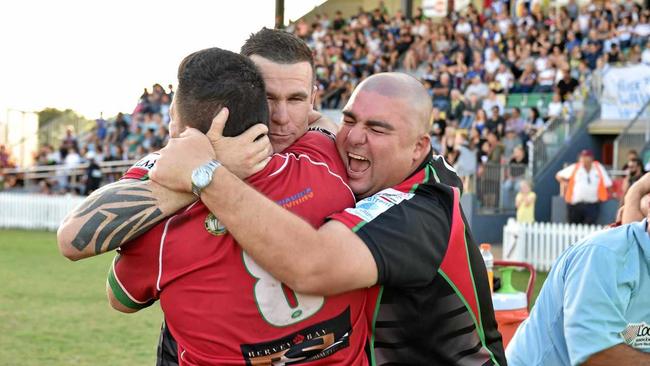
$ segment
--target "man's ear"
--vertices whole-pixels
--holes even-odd
[[[414,152],[414,161],[420,161],[423,157],[423,156],[429,152],[431,145],[431,137],[427,134],[423,134],[418,137],[415,145]]]
[[[312,88],[312,90],[310,103],[313,107],[315,100],[316,94],[318,90],[318,86],[314,84]]]

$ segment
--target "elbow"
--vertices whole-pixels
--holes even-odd
[[[80,251],[71,244],[74,239],[70,231],[64,223],[57,229],[57,242],[59,251],[61,255],[67,258],[72,261],[76,261],[84,258],[82,252]]]
[[[313,264],[309,265],[302,265],[299,270],[292,274],[285,284],[296,292],[307,295],[324,296],[334,295],[333,289],[325,275],[327,273],[320,269],[317,264]]]

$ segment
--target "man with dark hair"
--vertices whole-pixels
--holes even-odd
[[[228,156],[220,157],[222,163],[245,177],[262,169],[266,173],[280,157],[286,161],[286,165],[276,166],[278,174],[271,181],[283,178],[286,182],[277,184],[277,189],[285,189],[285,195],[276,198],[279,204],[304,213],[307,220],[316,225],[332,212],[331,208],[344,202],[350,207],[353,203],[353,196],[345,183],[346,176],[331,138],[321,131],[307,133],[314,94],[312,65],[309,48],[292,34],[274,30],[264,29],[252,36],[243,47],[242,53],[247,54],[260,70],[265,81],[269,112],[269,138],[254,141],[264,130],[254,128],[235,138],[222,138],[211,142],[215,150],[229,150]],[[103,253],[139,236],[161,220],[193,201],[193,197],[172,192],[146,179],[149,171],[155,164],[157,156],[153,155],[142,160],[128,171],[123,181],[108,186],[89,198],[84,205],[72,212],[58,230],[59,249],[67,257],[74,260]],[[249,342],[240,351],[242,356],[255,358],[268,354],[269,349],[279,350],[277,356],[305,357],[302,348],[306,346],[300,339],[311,342],[308,357],[324,357],[323,362],[356,364],[365,358],[359,343],[368,327],[357,307],[365,295],[352,293],[344,296],[329,297],[318,314],[313,314],[314,309],[295,308],[292,313],[300,324],[275,329],[276,333],[282,332],[284,337],[269,338],[267,342]],[[159,349],[159,365],[173,365],[178,358],[174,354],[176,346],[165,328]],[[265,279],[262,283],[276,283],[251,261],[245,261],[248,269],[237,281],[251,281],[250,272]],[[290,301],[291,306],[304,306],[304,296],[287,290],[281,300]],[[222,230],[217,219],[206,219],[205,228],[196,230],[203,235],[208,228],[217,234]],[[248,314],[245,320],[233,317],[229,324],[237,326],[252,319],[260,319],[260,314]],[[287,152],[269,161],[267,145],[269,139],[276,153]],[[256,340],[269,334],[262,325],[256,334],[248,334]],[[180,132],[172,125],[170,144],[174,144]],[[318,325],[319,337],[314,334],[305,324]],[[308,297],[306,304],[322,301],[323,297]],[[216,113],[217,109],[211,108],[199,120]],[[181,84],[175,95],[183,103]],[[141,215],[130,215],[136,205]],[[314,315],[306,322],[301,321],[308,315]],[[238,335],[243,338],[245,329],[241,329]],[[348,333],[353,322],[354,332]],[[199,209],[193,207],[187,215]],[[198,78],[202,86],[206,81]],[[338,306],[342,311],[333,312]],[[277,306],[284,308],[282,301]],[[324,121],[320,120],[310,128]]]
[[[177,341],[179,364],[197,365],[269,363],[278,360],[301,362],[320,360],[332,364],[367,365],[364,349],[368,332],[368,323],[365,314],[365,291],[361,290],[337,296],[308,296],[288,290],[255,263],[236,243],[225,227],[202,203],[198,202],[179,212],[122,248],[110,269],[107,289],[111,305],[117,310],[128,313],[137,311],[160,299],[169,330]],[[208,49],[191,54],[181,63],[176,101],[172,108],[172,121],[182,129],[191,127],[208,132],[206,120],[211,121],[222,106],[233,110],[232,117],[224,128],[224,133],[242,132],[258,120],[266,120],[267,109],[263,81],[250,60],[242,56],[218,49]],[[344,173],[341,160],[328,161],[327,150],[334,156],[336,152],[333,143],[320,133],[313,132],[296,141],[284,154],[275,154],[261,171],[248,178],[248,182],[279,204],[300,215],[313,226],[321,226],[326,215],[353,205],[354,197],[339,174]],[[220,164],[213,161],[195,170],[193,193],[199,194],[203,183]],[[196,248],[188,248],[188,238],[190,243],[201,244]],[[302,187],[306,175],[310,181],[307,187]],[[326,168],[316,164],[311,159],[326,164]],[[307,153],[309,159],[295,158]]]

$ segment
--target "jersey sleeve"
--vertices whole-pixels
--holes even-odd
[[[160,154],[156,152],[149,154],[141,159],[128,169],[124,175],[119,179],[121,180],[125,179],[148,180],[149,178],[149,173],[154,166],[160,156]]]
[[[582,248],[576,255],[566,271],[563,299],[564,319],[564,330],[568,351],[572,365],[578,365],[584,362],[591,356],[601,351],[624,342],[620,334],[628,324],[625,315],[631,295],[632,288],[617,275],[624,265],[625,259],[612,250],[600,245],[593,245]]]
[[[441,265],[449,240],[451,224],[451,207],[444,197],[433,195],[426,197],[412,193],[403,193],[390,188],[358,202],[355,207],[333,215],[329,218],[339,221],[354,231],[367,246],[372,254],[378,269],[378,284],[382,285],[406,287],[426,285],[432,281]]]
[[[162,225],[157,225],[152,230],[130,242],[119,250],[110,267],[108,277],[108,283],[116,299],[123,305],[129,308],[138,310],[149,306],[158,299],[159,293],[157,286],[159,263],[159,250]]]

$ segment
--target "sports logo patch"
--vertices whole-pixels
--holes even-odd
[[[210,213],[206,218],[204,224],[206,230],[211,234],[215,236],[219,236],[223,235],[227,233],[227,229],[218,219],[214,214]]]
[[[644,322],[640,323],[631,323],[626,327],[624,331],[620,333],[623,338],[628,345],[634,348],[639,349],[650,349],[650,327],[647,323]]]
[[[413,193],[406,193],[398,191],[392,188],[388,188],[377,193],[358,202],[355,207],[346,209],[347,213],[357,216],[366,222],[369,222],[390,208],[405,200],[411,199],[414,195]]]

